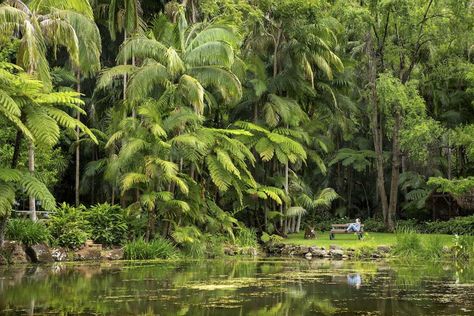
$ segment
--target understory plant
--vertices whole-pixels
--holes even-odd
[[[39,221],[35,222],[29,219],[12,219],[8,221],[6,231],[6,239],[11,240],[18,241],[26,245],[32,245],[42,243],[49,243],[51,237],[50,233],[48,229],[43,223]]]
[[[127,225],[123,209],[116,205],[111,205],[107,203],[94,205],[84,213],[84,217],[88,224],[91,237],[95,242],[105,245],[120,245],[126,240],[127,230]]]
[[[394,249],[394,254],[403,257],[410,257],[419,256],[423,252],[423,248],[420,237],[419,237],[417,232],[413,230],[409,229],[405,229],[396,233],[396,243]]]
[[[141,238],[126,243],[124,247],[124,258],[130,260],[140,260],[163,259],[171,259],[179,257],[179,252],[177,248],[168,240],[161,237],[155,237],[154,239],[148,242]]]
[[[237,232],[235,238],[235,243],[237,246],[244,247],[258,247],[258,242],[256,233],[255,229],[242,226]]]
[[[85,207],[81,206],[77,207],[73,207],[63,203],[57,209],[55,213],[51,217],[48,226],[55,243],[60,246],[74,249],[79,247],[84,244],[87,239],[91,236],[89,229],[89,225],[88,221],[84,219],[84,215]]]

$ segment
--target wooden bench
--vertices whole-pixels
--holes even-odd
[[[334,240],[335,238],[335,234],[351,234],[356,233],[358,237],[359,240],[362,239],[364,231],[364,225],[362,224],[359,232],[348,232],[347,229],[349,227],[350,223],[346,224],[331,224],[330,239],[330,240]]]

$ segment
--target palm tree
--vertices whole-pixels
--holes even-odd
[[[108,6],[108,24],[110,35],[113,41],[116,39],[117,32],[123,32],[124,36],[123,43],[125,43],[130,35],[134,35],[140,31],[143,27],[143,22],[141,19],[142,12],[141,5],[139,0],[112,0]],[[123,99],[126,100],[126,94],[128,77],[127,73],[123,73]],[[133,53],[131,57],[133,67],[135,64],[135,58]],[[132,109],[132,116],[135,116],[135,111]],[[126,64],[127,60],[123,63]]]
[[[142,61],[140,66],[117,66],[103,73],[98,86],[102,88],[109,85],[116,76],[130,75],[130,80],[126,88],[127,102],[133,109],[139,100],[155,96],[159,96],[165,102],[172,103],[175,107],[190,106],[199,114],[203,114],[205,102],[215,107],[219,98],[226,102],[232,102],[239,99],[241,95],[241,83],[231,69],[234,62],[234,49],[237,39],[231,30],[222,26],[200,24],[187,29],[185,18],[181,15],[180,22],[173,24],[161,18],[156,20],[149,38],[138,36],[127,40],[122,47],[118,56],[118,61],[122,64],[134,57]]]
[[[307,158],[307,153],[302,143],[306,134],[286,128],[276,128],[272,131],[266,129],[258,125],[248,122],[239,121],[233,124],[252,133],[253,136],[247,145],[258,153],[262,162],[269,162],[273,160],[284,165],[284,181],[283,185],[287,198],[289,202],[289,175],[290,171],[289,164],[294,164],[298,162],[305,162]],[[282,233],[285,234],[288,226],[286,221],[283,222],[286,210],[283,210],[283,204],[280,204]],[[287,202],[287,208],[290,206]]]
[[[69,108],[79,111],[84,111],[78,106],[82,103],[76,92],[59,92],[45,93],[43,82],[33,79],[31,75],[23,73],[20,67],[5,63],[0,63],[0,116],[6,119],[28,139],[29,143],[41,146],[51,146],[59,140],[59,126],[74,129],[78,127],[95,140],[94,136],[87,127],[77,120],[69,116],[65,110]],[[2,242],[5,224],[11,210],[15,195],[15,186],[19,184],[32,197],[42,199],[44,209],[53,209],[55,205],[54,199],[43,183],[36,179],[34,173],[27,174],[13,168],[0,168],[0,242]],[[37,215],[33,213],[33,219]],[[24,122],[21,117],[25,117]]]
[[[87,15],[72,11],[64,10],[54,10],[53,14],[58,16],[68,22],[72,27],[78,39],[79,51],[79,61],[76,66],[73,62],[73,67],[75,71],[77,84],[76,91],[81,94],[81,81],[82,77],[88,77],[94,75],[100,70],[101,40],[99,31],[93,19]],[[79,206],[80,200],[80,130],[76,128],[75,160],[76,165],[75,172],[75,204]],[[83,4],[88,7],[84,9],[85,12],[92,11],[88,0],[83,0]],[[76,119],[80,121],[81,117],[80,112],[76,112]]]
[[[51,6],[46,6],[38,1],[33,1],[31,9],[24,3],[20,0],[9,0],[0,6],[0,22],[4,27],[0,30],[4,35],[11,36],[17,36],[21,39],[17,57],[18,64],[24,68],[28,73],[36,76],[45,83],[43,87],[46,91],[50,91],[52,87],[48,62],[46,58],[47,45],[55,47],[61,45],[65,47],[68,52],[73,65],[79,65],[79,42],[78,37],[73,26],[65,17],[65,15],[54,11]],[[35,150],[33,142],[29,142],[28,151],[28,160],[29,170],[33,175],[35,168]],[[36,203],[35,198],[31,195],[29,203],[32,219],[36,220]],[[59,3],[58,7],[76,8],[76,4],[82,4],[82,0],[70,1],[72,2]],[[21,137],[17,137],[17,141],[21,141]],[[44,8],[49,11],[43,12]],[[14,147],[19,149],[19,145]]]

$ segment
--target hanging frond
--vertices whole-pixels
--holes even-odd
[[[40,181],[36,178],[27,174],[23,174],[20,184],[24,189],[27,195],[34,197],[42,202],[42,207],[46,210],[54,210],[56,206],[56,202],[54,197],[49,191],[45,184]]]
[[[197,66],[189,69],[189,73],[198,80],[205,87],[211,87],[217,90],[221,95],[224,100],[229,103],[236,101],[240,99],[242,95],[242,89],[241,84],[239,80],[234,74],[229,71],[225,69],[212,66]]]
[[[234,52],[232,48],[229,43],[224,42],[214,41],[212,42],[207,42],[193,49],[186,53],[185,58],[186,63],[192,67],[199,66],[207,66],[211,65],[220,66],[224,67],[228,69],[233,65],[234,61]]]

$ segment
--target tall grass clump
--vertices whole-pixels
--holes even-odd
[[[396,235],[396,243],[394,249],[394,254],[403,257],[412,257],[419,256],[423,254],[423,248],[420,237],[416,231],[412,229],[403,229],[398,231]]]
[[[131,260],[139,260],[162,259],[172,259],[178,257],[178,251],[174,245],[168,240],[161,237],[156,237],[156,238],[148,242],[141,238],[126,243],[124,247],[124,258]]]
[[[258,246],[258,242],[257,235],[255,229],[251,228],[242,227],[236,232],[235,244],[241,247],[253,247],[257,248]]]
[[[6,229],[6,238],[9,240],[13,240],[21,242],[26,245],[32,245],[42,243],[49,243],[51,236],[48,229],[43,223],[39,222],[35,222],[31,220],[27,219],[12,219],[8,221]]]
[[[424,250],[424,254],[425,258],[430,259],[438,259],[442,257],[443,255],[443,249],[444,245],[442,239],[437,235],[433,235],[435,236],[430,236],[425,245]]]

